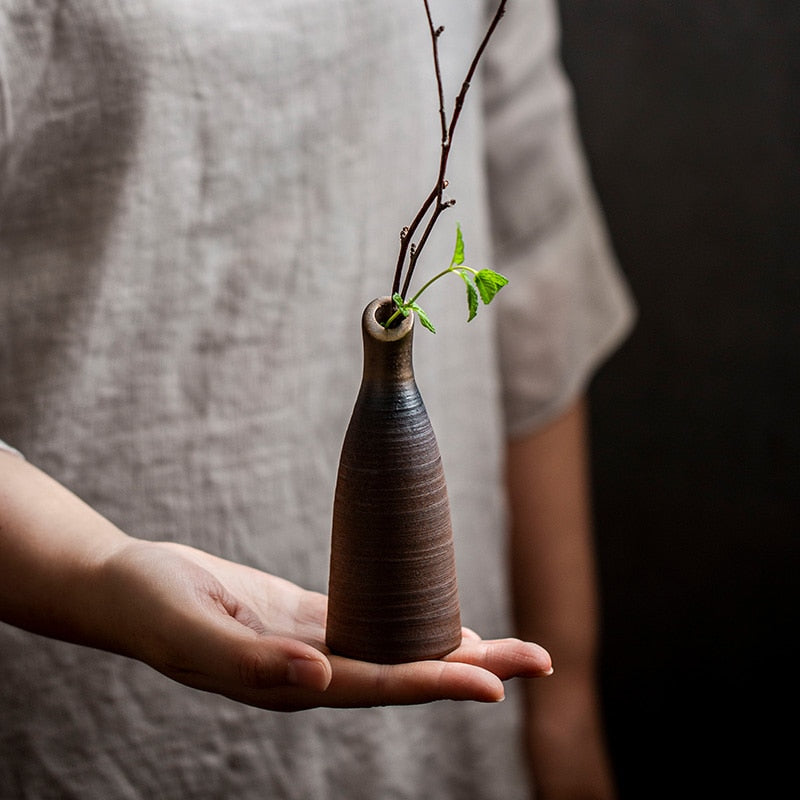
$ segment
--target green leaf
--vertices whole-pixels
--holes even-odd
[[[455,266],[463,264],[465,259],[464,250],[464,242],[461,229],[460,224],[457,224],[456,242],[454,252],[451,263],[451,266]]]
[[[410,308],[399,293],[395,293],[392,298],[397,308],[404,317],[408,317],[410,312]]]
[[[411,303],[408,307],[416,313],[422,325],[431,332],[435,334],[436,330],[424,310],[416,303]]]
[[[468,307],[468,322],[475,318],[478,308],[478,293],[476,288],[467,273],[463,270],[457,270],[458,273],[464,281],[466,288]]]
[[[475,276],[475,281],[482,300],[485,304],[489,304],[502,287],[508,284],[508,279],[504,276],[490,269],[480,269]]]

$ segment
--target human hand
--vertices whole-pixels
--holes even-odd
[[[107,648],[141,660],[176,681],[198,689],[215,692],[249,705],[287,712],[319,706],[344,707],[422,703],[442,699],[494,702],[504,698],[503,679],[548,675],[551,670],[550,657],[541,646],[512,639],[487,641],[465,628],[461,646],[441,660],[392,665],[371,664],[329,654],[323,643],[327,598],[270,574],[225,560],[183,545],[132,540],[107,560],[101,580],[106,593],[104,629],[114,632]]]
[[[502,680],[516,676],[532,677],[549,673],[550,657],[540,646],[515,640],[484,641],[467,630],[462,645],[443,660],[389,666],[370,664],[330,655],[324,645],[326,598],[271,575],[174,543],[157,543],[131,538],[48,475],[16,455],[0,454],[0,620],[37,633],[130,656],[191,687],[218,693],[250,705],[279,710],[294,710],[320,706],[358,706],[419,703],[445,698],[492,702],[503,698]]]

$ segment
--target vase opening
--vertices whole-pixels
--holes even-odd
[[[375,308],[374,315],[375,319],[380,325],[384,326],[394,312],[394,302],[390,299],[386,299]],[[403,318],[401,314],[393,323],[391,327],[397,327],[401,322]]]
[[[414,315],[409,313],[407,317],[399,314],[396,319],[389,328],[384,327],[385,322],[395,313],[394,301],[388,295],[373,300],[364,310],[362,318],[364,334],[370,338],[383,342],[398,342],[408,336],[413,326]]]

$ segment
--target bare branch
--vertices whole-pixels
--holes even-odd
[[[445,176],[454,133],[464,104],[465,99],[480,60],[498,24],[505,13],[507,0],[500,0],[497,10],[474,56],[460,90],[455,100],[453,114],[448,126],[444,103],[444,96],[438,49],[438,39],[445,28],[434,26],[428,0],[424,0],[432,44],[434,65],[439,99],[439,112],[441,127],[441,150],[439,167],[436,183],[410,225],[404,228],[394,278],[392,294],[399,293],[405,299],[419,257],[442,211],[455,204],[455,200],[444,201],[443,194],[448,182]],[[409,246],[413,236],[429,211],[430,217],[418,244]],[[403,269],[407,256],[409,261],[403,286],[400,292]]]

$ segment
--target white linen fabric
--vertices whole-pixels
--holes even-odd
[[[436,89],[423,4],[381,0],[0,0],[0,437],[134,536],[181,541],[325,591],[331,507],[339,448],[361,375],[360,312],[373,297],[389,293],[400,228],[409,222],[436,179],[439,145]],[[434,338],[419,328],[415,344],[416,374],[442,449],[452,507],[464,623],[491,637],[511,634],[504,567],[504,513],[500,463],[503,437],[531,431],[568,405],[631,325],[631,305],[606,241],[575,135],[569,90],[556,64],[557,20],[550,2],[517,0],[498,30],[455,136],[448,175],[457,206],[445,213],[420,263],[417,283],[449,263],[457,220],[463,226],[468,264],[507,273],[512,284],[468,326],[461,283],[437,283],[422,303],[440,330]],[[423,707],[271,714],[180,686],[135,661],[0,627],[0,797],[92,800],[158,798],[471,798],[512,800],[529,794],[519,741],[516,686],[498,706],[438,703]],[[487,21],[484,2],[435,0],[434,18],[447,27],[440,43],[447,97],[453,99]]]

